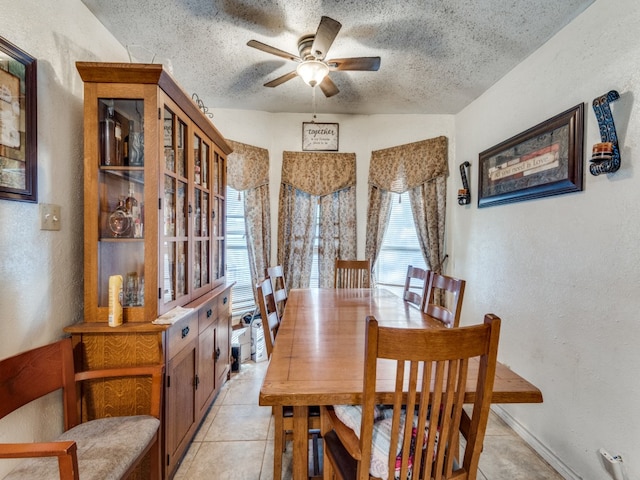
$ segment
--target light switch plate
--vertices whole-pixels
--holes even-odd
[[[61,226],[61,208],[59,205],[49,204],[39,204],[40,214],[40,230],[60,230]]]

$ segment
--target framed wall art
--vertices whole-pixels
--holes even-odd
[[[32,202],[37,202],[37,119],[36,60],[0,36],[0,199],[18,200]]]
[[[302,151],[338,151],[339,131],[339,123],[325,123],[303,122],[302,137]]]
[[[479,154],[478,208],[579,191],[583,190],[583,155],[584,105],[579,104]]]

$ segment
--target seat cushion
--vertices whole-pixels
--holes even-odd
[[[122,478],[149,444],[158,430],[160,423],[154,416],[140,415],[124,417],[112,417],[94,420],[79,425],[62,434],[57,440],[74,440],[77,445],[79,476],[81,480],[114,480]],[[4,480],[28,480],[58,478],[58,465],[56,457],[28,459],[18,465]]]
[[[372,436],[372,449],[370,467],[370,474],[375,477],[388,480],[390,443],[391,439],[393,409],[382,406],[376,406],[374,412],[374,426]],[[334,410],[337,417],[360,438],[362,415],[362,407],[358,405],[335,405]],[[400,418],[400,432],[396,449],[396,478],[400,472],[402,437],[404,433],[406,415],[404,411]],[[414,414],[412,429],[411,451],[409,461],[409,470],[411,471],[414,456],[415,440],[417,433],[418,417]],[[426,439],[429,423],[427,421],[424,434]]]

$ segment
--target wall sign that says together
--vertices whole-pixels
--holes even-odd
[[[339,123],[327,123],[303,122],[302,135],[302,151],[338,151],[339,127]]]

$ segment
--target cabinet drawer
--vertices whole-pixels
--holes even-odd
[[[167,349],[167,358],[171,358],[178,353],[195,338],[198,336],[198,314],[194,312],[181,319],[169,328],[168,332]]]
[[[228,317],[231,313],[231,289],[226,289],[218,298],[219,302],[219,306],[218,315],[221,317]]]
[[[202,332],[215,321],[218,317],[218,310],[219,296],[202,305],[198,310],[199,326],[199,332]]]

